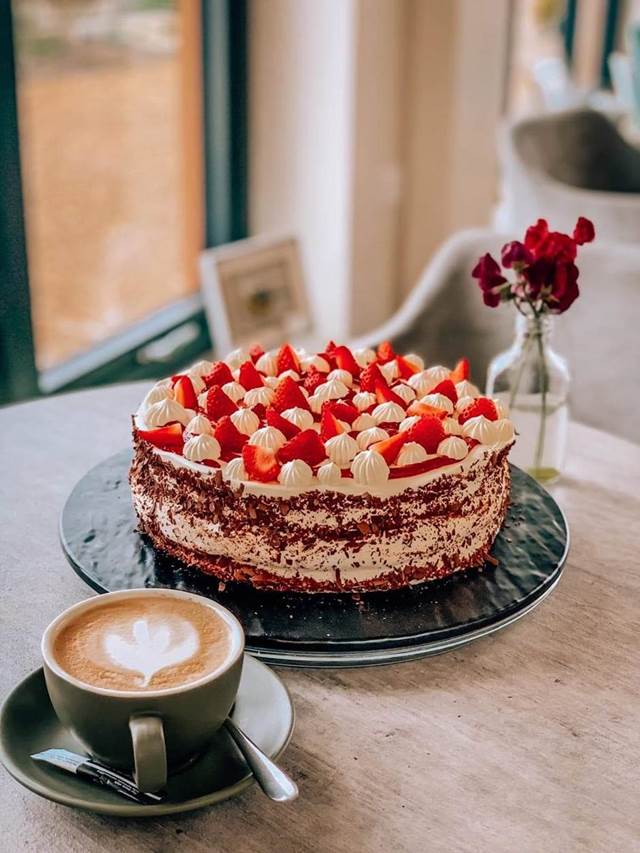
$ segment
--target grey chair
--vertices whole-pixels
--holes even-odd
[[[502,201],[494,218],[497,230],[518,232],[541,216],[547,218],[554,229],[565,230],[572,228],[578,216],[583,215],[597,222],[600,242],[640,243],[640,150],[624,139],[613,122],[600,112],[584,108],[520,119],[506,125],[498,136],[502,177]]]
[[[640,248],[600,246],[596,244],[581,248],[579,260],[581,296],[566,314],[557,318],[553,345],[569,360],[572,376],[571,414],[574,419],[640,443]],[[420,353],[427,363],[451,365],[463,354],[470,358],[473,381],[483,388],[489,360],[512,341],[515,316],[512,305],[493,309],[483,306],[478,286],[469,274],[479,255],[490,250],[496,258],[503,243],[512,238],[489,230],[467,230],[456,234],[440,248],[406,301],[387,323],[353,342],[353,346],[372,346],[388,338],[400,351]]]

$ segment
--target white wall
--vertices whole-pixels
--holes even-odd
[[[285,231],[301,237],[303,258],[314,315],[323,336],[347,338],[351,259],[352,112],[354,45],[354,0],[255,0],[250,5],[250,233]]]
[[[250,224],[252,233],[286,230],[300,236],[312,307],[322,335],[339,338],[364,332],[383,322],[403,300],[437,247],[457,228],[488,223],[496,193],[496,129],[502,107],[509,0],[251,0],[250,13]]]

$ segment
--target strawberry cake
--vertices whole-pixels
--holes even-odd
[[[288,345],[267,353],[257,346],[215,362],[204,361],[151,387],[133,420],[134,456],[129,479],[141,530],[159,550],[223,581],[244,581],[265,589],[323,592],[388,590],[441,578],[457,571],[482,565],[503,522],[509,502],[510,478],[507,456],[514,439],[514,428],[502,403],[483,397],[470,381],[466,358],[451,369],[442,366],[426,367],[418,354],[398,355],[388,342],[376,349],[352,349],[330,342],[324,351],[312,355]]]

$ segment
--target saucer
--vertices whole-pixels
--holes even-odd
[[[58,746],[85,755],[85,750],[71,732],[62,726],[55,714],[47,692],[42,667],[19,683],[5,701],[0,714],[0,760],[15,779],[36,794],[65,805],[116,816],[154,816],[194,810],[235,796],[250,786],[255,779],[225,729],[217,732],[207,752],[185,769],[169,777],[167,798],[160,804],[144,805],[130,802],[105,788],[32,760],[31,754]],[[294,710],[286,687],[272,670],[249,655],[245,655],[241,682],[231,718],[266,754],[275,760],[283,753],[290,739],[294,723]]]

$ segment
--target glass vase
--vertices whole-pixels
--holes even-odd
[[[540,481],[548,483],[557,479],[563,469],[566,447],[568,419],[568,399],[570,376],[566,360],[552,349],[551,342],[553,319],[549,314],[525,315],[517,314],[515,340],[510,348],[494,357],[488,368],[486,391],[487,396],[498,398],[507,405],[517,433],[516,442],[510,453],[510,460]]]

